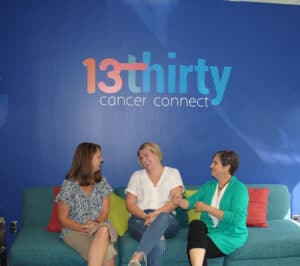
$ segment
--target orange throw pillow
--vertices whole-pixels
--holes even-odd
[[[50,220],[47,227],[46,228],[47,231],[52,232],[60,232],[62,228],[58,218],[58,205],[53,199],[53,205]],[[54,200],[56,197],[60,191],[60,187],[59,186],[55,186],[54,188]]]
[[[269,188],[248,188],[249,198],[249,202],[247,220],[247,226],[252,227],[268,227],[268,225],[266,221],[267,216],[268,196],[269,192]]]

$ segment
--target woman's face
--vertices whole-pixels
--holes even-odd
[[[229,170],[230,166],[229,165],[223,166],[221,162],[220,156],[217,154],[213,159],[211,166],[210,164],[211,171],[211,175],[217,179],[219,180],[228,175],[229,174],[230,174]]]
[[[95,172],[99,171],[102,163],[103,162],[103,158],[100,150],[98,148],[96,152],[93,156],[92,160],[92,164],[93,172]]]
[[[146,148],[139,151],[139,160],[142,165],[146,170],[150,170],[154,168],[152,167],[154,167],[161,163],[160,162],[157,155],[151,151]]]

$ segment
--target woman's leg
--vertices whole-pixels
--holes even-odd
[[[165,249],[165,240],[160,240],[158,244],[154,246],[152,250],[150,252],[147,257],[147,265],[151,266],[152,265],[159,265],[157,266],[163,265],[163,256]]]
[[[133,215],[131,215],[128,222],[128,232],[130,236],[134,239],[139,242],[141,239],[145,231],[148,230],[146,229],[149,227],[144,224],[144,220],[140,219],[137,217]],[[133,259],[138,262],[142,261],[144,254],[141,252],[135,252],[132,259]]]
[[[162,257],[165,249],[165,245],[164,234],[171,225],[168,236],[174,236],[178,232],[179,226],[175,217],[175,216],[168,213],[160,213],[144,233],[141,239],[137,252],[138,259],[140,258],[140,254],[144,254],[148,261],[148,265],[160,266],[162,262]],[[155,261],[155,264],[152,264],[152,261]],[[175,226],[177,223],[177,227]]]
[[[95,232],[93,237],[90,236],[85,233],[80,232],[76,231],[70,231],[64,235],[64,242],[77,251],[84,259],[89,260],[90,260],[89,255],[90,257],[91,247],[93,244],[95,249],[96,249],[96,253],[98,253],[97,246],[99,245],[96,245],[99,239],[99,235],[102,235],[101,236],[109,234],[109,231],[107,226],[102,226]],[[107,236],[108,240],[108,244],[105,248],[105,242],[103,246],[101,242],[101,244],[100,248],[98,247],[100,251],[100,255],[102,258],[103,254],[104,252],[104,257],[104,258],[100,259],[101,266],[104,260],[107,264],[109,262],[113,264],[108,264],[109,266],[113,266],[114,264],[114,256],[116,255],[116,252],[114,248],[113,244],[111,244],[109,239],[109,235]],[[105,254],[103,249],[107,250],[106,251]],[[93,265],[98,265],[98,263],[96,264],[90,264]],[[105,229],[102,232],[101,231],[101,229]],[[101,232],[99,234],[98,236],[98,232]],[[93,241],[96,240],[96,242]],[[105,237],[106,240],[106,236]]]
[[[205,262],[207,258],[213,258],[222,257],[226,255],[219,250],[219,249],[209,237],[207,235],[207,247],[205,257]]]
[[[148,227],[144,224],[144,220],[140,219],[133,215],[131,215],[128,222],[128,232],[130,236],[134,239],[139,242],[141,239],[144,233]]]
[[[104,263],[104,266],[115,266],[114,256],[113,258]]]
[[[187,251],[191,266],[192,265],[196,265],[198,266],[203,265],[206,249],[207,244],[206,243],[206,239],[207,229],[206,225],[202,222],[198,220],[193,220],[189,225]]]
[[[198,220],[194,220],[189,224],[188,241],[187,250],[189,258],[191,265],[196,266],[203,265],[207,265],[207,258],[212,258],[224,256],[224,255],[207,235],[208,231],[206,225],[202,222]]]
[[[89,236],[85,233],[77,231],[75,231],[69,230],[63,237],[63,239],[66,244],[75,250],[86,260],[88,260],[88,252],[91,240]]]
[[[176,236],[178,232],[180,227],[177,218],[176,220],[176,215],[174,214],[169,214],[170,216],[170,220],[169,225],[164,233],[165,240],[166,239],[171,238]]]
[[[194,248],[189,250],[189,254],[190,262],[192,266],[199,266],[206,265],[204,258],[205,258],[205,252],[206,250],[202,248]]]
[[[163,235],[150,252],[147,257],[147,261],[149,266],[154,265],[163,265],[163,255],[165,251],[165,239],[175,237],[179,230],[179,225],[175,215],[173,214],[168,214],[170,219],[169,224]]]
[[[90,246],[88,254],[88,266],[100,266],[103,264],[110,242],[109,231],[108,227],[104,226],[100,227],[95,234]]]

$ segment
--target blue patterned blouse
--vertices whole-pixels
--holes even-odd
[[[94,220],[99,217],[102,210],[102,205],[103,199],[111,194],[113,190],[111,186],[103,176],[101,181],[95,184],[93,189],[87,197],[80,188],[79,184],[74,179],[64,180],[61,189],[60,193],[57,195],[56,200],[57,202],[61,200],[68,205],[70,209],[69,218],[74,221],[83,224],[87,222],[87,220]],[[62,236],[71,229],[63,227],[62,232]]]

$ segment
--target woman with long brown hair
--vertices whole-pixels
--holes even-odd
[[[61,187],[61,191],[57,197],[59,217],[63,229],[61,235],[65,243],[77,251],[81,256],[87,260],[89,266],[98,266],[102,265],[109,266],[113,266],[116,252],[113,246],[112,242],[116,240],[116,236],[111,225],[107,220],[109,212],[109,196],[112,192],[112,188],[105,178],[101,174],[101,166],[103,159],[101,152],[101,147],[97,144],[85,142],[78,145],[74,155],[72,166]]]

